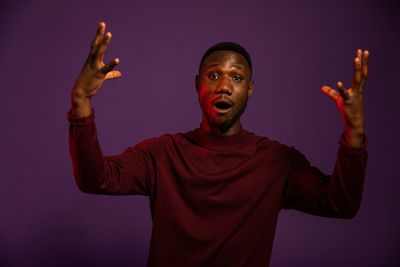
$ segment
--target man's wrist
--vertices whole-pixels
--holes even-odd
[[[365,142],[365,131],[364,127],[356,128],[349,128],[349,127],[345,129],[344,137],[347,144],[352,147],[358,148],[363,146]]]
[[[71,110],[75,117],[86,117],[90,115],[91,113],[91,105],[90,98],[89,98],[85,96],[77,90],[74,90],[71,95],[71,104],[72,108]]]

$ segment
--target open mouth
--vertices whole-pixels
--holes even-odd
[[[232,106],[232,103],[230,101],[224,100],[217,100],[214,104],[214,106],[218,112],[225,112],[229,110]]]

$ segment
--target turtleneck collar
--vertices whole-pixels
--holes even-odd
[[[236,134],[232,135],[224,135],[212,132],[208,133],[204,128],[200,126],[200,127],[189,133],[189,135],[194,141],[202,146],[213,149],[224,150],[228,150],[238,148],[249,144],[249,141],[253,135],[241,127],[240,132]]]

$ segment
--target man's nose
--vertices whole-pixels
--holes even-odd
[[[216,93],[219,94],[224,94],[231,95],[232,93],[232,86],[228,78],[226,77],[221,77],[221,78],[218,83],[216,89]]]

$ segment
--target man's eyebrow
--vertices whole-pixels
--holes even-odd
[[[207,69],[220,65],[219,63],[215,63],[211,65],[206,67],[206,69]]]
[[[245,69],[245,66],[240,64],[241,65],[234,64],[231,66],[239,69]],[[213,67],[221,65],[220,63],[215,63],[213,64],[209,65],[211,66],[206,66],[206,69],[209,69]]]
[[[243,65],[237,65],[235,64],[231,66],[241,69],[245,69],[245,66]]]

